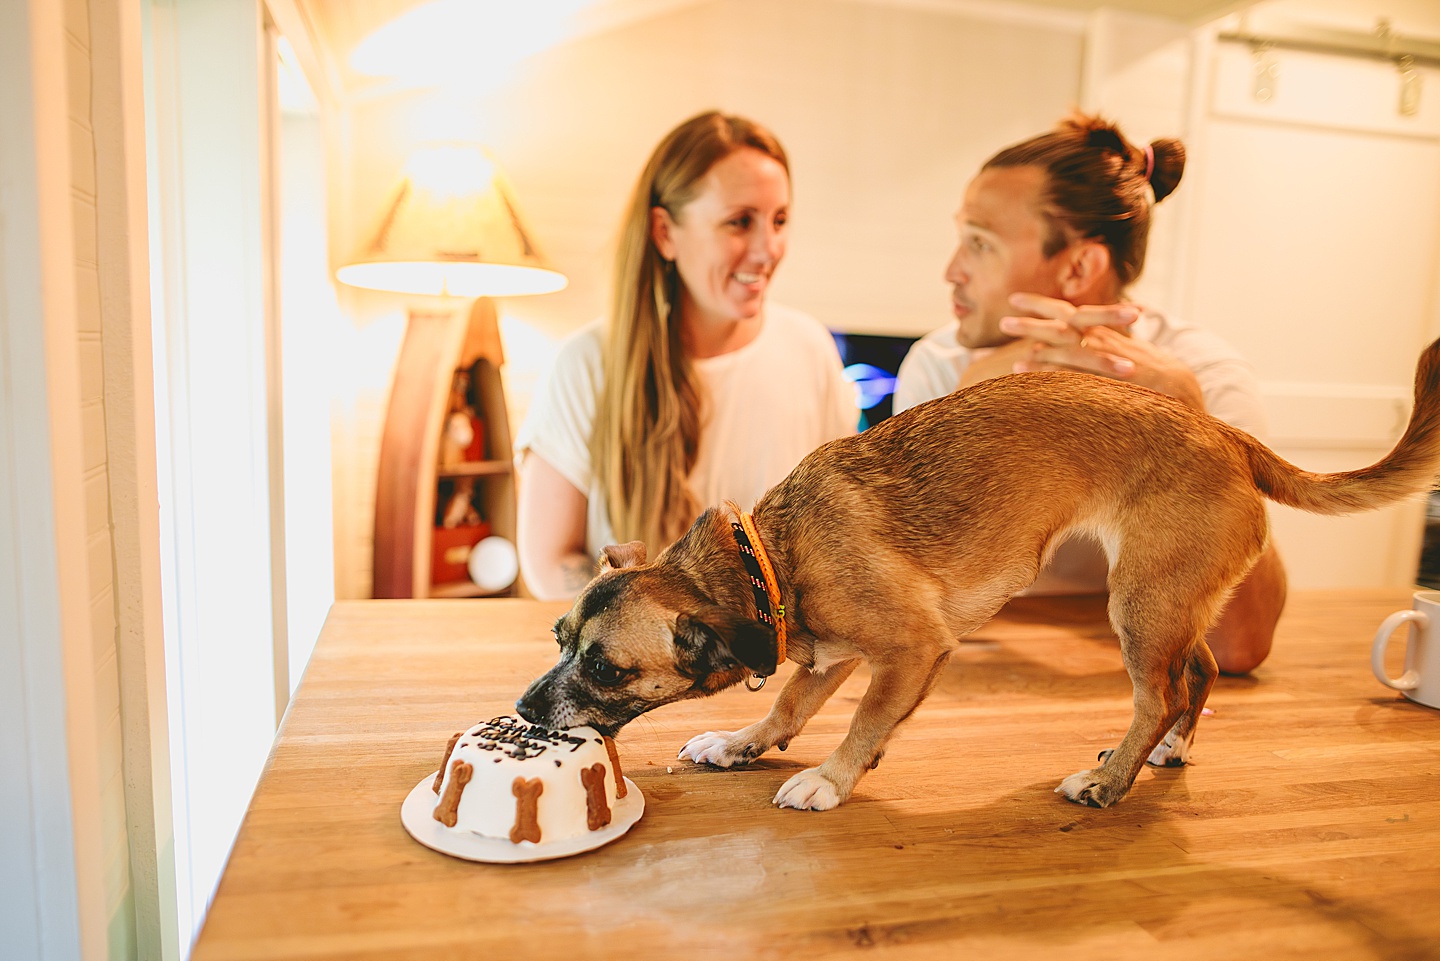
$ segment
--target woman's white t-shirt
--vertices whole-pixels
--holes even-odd
[[[755,340],[734,352],[693,361],[703,390],[703,417],[697,459],[688,481],[701,508],[731,500],[746,508],[787,475],[805,455],[825,442],[856,432],[859,417],[854,387],[843,376],[840,357],[832,336],[817,320],[799,311],[772,303],[766,305],[763,325]],[[589,448],[603,376],[602,357],[604,325],[598,320],[570,335],[562,344],[554,364],[538,386],[514,445],[518,464],[531,452],[541,457],[587,497],[586,552],[594,557],[604,545],[616,543],[604,495],[593,475]]]

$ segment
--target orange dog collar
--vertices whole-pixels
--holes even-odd
[[[777,668],[786,658],[786,629],[785,612],[776,577],[752,517],[747,513],[739,513],[739,523],[732,523],[732,529],[755,594],[758,619],[775,629],[777,641]],[[758,675],[761,683],[750,689],[759,690],[763,685],[766,677]]]

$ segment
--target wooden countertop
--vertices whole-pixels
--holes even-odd
[[[568,859],[528,865],[475,864],[430,851],[412,840],[399,822],[400,803],[420,778],[437,767],[449,734],[477,720],[511,711],[514,698],[555,660],[549,626],[566,605],[517,600],[341,602],[334,607],[274,746],[193,954],[196,961],[335,959],[823,958],[879,951],[896,957],[1316,959],[1440,958],[1440,711],[1415,705],[1377,683],[1368,670],[1371,638],[1384,614],[1410,605],[1404,590],[1292,594],[1271,659],[1252,677],[1219,679],[1188,768],[1143,771],[1128,799],[1105,811],[1076,807],[1051,790],[1118,740],[1129,722],[1131,690],[1099,599],[1019,600],[964,644],[935,690],[845,806],[825,814],[774,809],[768,801],[791,773],[819,762],[839,742],[868,676],[858,671],[786,752],[769,754],[748,768],[716,771],[676,760],[676,752],[694,732],[739,727],[765,713],[787,669],[759,695],[741,690],[656,710],[620,735],[621,761],[648,801],[644,819],[614,844]]]

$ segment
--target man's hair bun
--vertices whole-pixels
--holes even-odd
[[[1163,138],[1152,141],[1150,145],[1154,157],[1153,168],[1149,178],[1157,203],[1174,192],[1182,178],[1186,160],[1186,152],[1183,144],[1180,140],[1172,138]]]

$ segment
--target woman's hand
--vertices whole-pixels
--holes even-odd
[[[1176,398],[1197,409],[1204,410],[1203,394],[1191,370],[1168,352],[1130,336],[1129,327],[1138,317],[1141,310],[1129,304],[1075,306],[1065,301],[1026,293],[1011,294],[1010,305],[1032,316],[1007,316],[1000,321],[1000,329],[1028,347],[1024,356],[1016,360],[1011,369],[1017,372],[1044,370],[1078,370],[1136,384]]]
[[[536,598],[543,600],[559,600],[574,598],[596,574],[596,563],[584,552],[588,498],[543,458],[530,451],[524,458],[520,471],[517,501],[517,547],[525,585]]]

